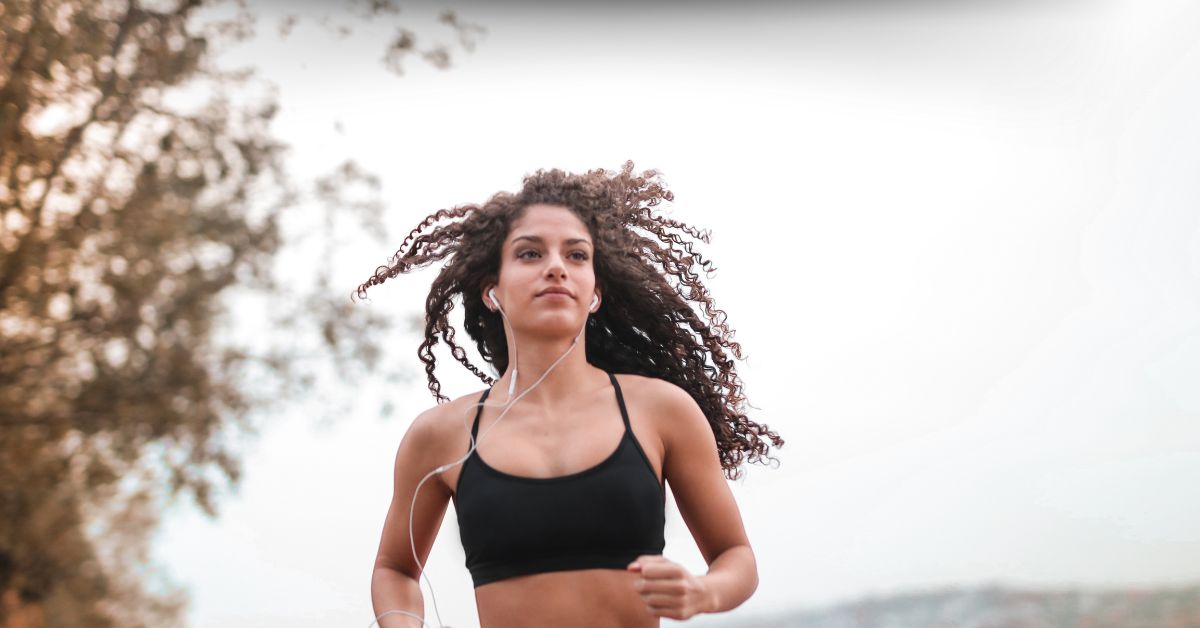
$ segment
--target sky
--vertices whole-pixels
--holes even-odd
[[[262,4],[259,36],[224,53],[227,65],[253,64],[277,88],[282,107],[272,129],[292,146],[290,165],[298,181],[318,176],[349,157],[381,176],[392,242],[356,241],[339,250],[334,276],[350,291],[393,253],[402,235],[432,211],[519,188],[521,176],[540,168],[657,168],[676,197],[667,215],[713,232],[705,251],[719,269],[708,283],[749,357],[739,367],[754,414],[786,439],[777,468],[751,467],[732,487],[758,560],[760,584],[753,598],[725,618],[744,618],[915,589],[988,584],[1039,587],[1157,586],[1200,582],[1200,503],[1193,497],[1200,457],[1200,148],[1200,7],[1184,0],[1147,3],[1130,0],[948,3],[910,2],[706,4],[692,10],[621,3],[558,7],[494,4],[458,5],[460,17],[488,29],[445,73],[410,60],[403,77],[386,72],[378,60],[391,27],[379,20],[340,40],[310,18],[282,39],[275,28],[283,9]],[[432,404],[421,377],[402,385],[396,415],[381,420],[369,403],[380,382],[343,392],[363,401],[335,422],[317,422],[300,407],[265,421],[260,436],[245,447],[245,477],[212,521],[185,503],[166,513],[153,555],[174,581],[191,590],[190,626],[366,626],[371,620],[369,577],[389,499],[394,452],[411,418]],[[452,512],[448,514],[427,566],[445,625],[477,627],[473,595]],[[367,306],[400,316],[419,311],[434,268],[378,287]],[[706,567],[672,503],[668,505],[666,555],[699,574]],[[409,3],[399,16],[423,37],[449,36],[433,24],[438,7]],[[482,389],[452,360],[438,373],[451,397]],[[418,376],[415,335],[393,357]],[[688,623],[716,627],[716,616]]]

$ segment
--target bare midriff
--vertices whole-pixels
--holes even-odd
[[[477,587],[475,593],[481,628],[521,628],[529,626],[568,626],[580,628],[658,628],[659,618],[650,614],[634,586],[639,574],[622,570],[606,569],[587,569],[544,573],[510,578]]]

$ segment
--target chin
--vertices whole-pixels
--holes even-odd
[[[574,337],[584,324],[585,319],[563,312],[555,315],[538,316],[529,318],[530,324],[523,330],[534,335],[543,336],[559,336]]]

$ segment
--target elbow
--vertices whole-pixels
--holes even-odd
[[[719,613],[731,610],[739,606],[751,597],[758,587],[759,579],[756,561],[752,549],[747,545],[733,546],[722,554],[716,563],[710,566],[709,581],[712,585],[711,595],[707,612]]]
[[[741,575],[741,579],[744,584],[741,599],[737,604],[738,605],[750,598],[757,589],[759,584],[759,577],[756,559],[754,555],[753,551],[749,545],[744,545],[741,549],[742,564]]]
[[[752,549],[747,544],[746,549],[749,558],[748,577],[749,593],[752,594],[757,590],[759,582],[759,577],[756,559]]]

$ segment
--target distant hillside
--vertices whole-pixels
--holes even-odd
[[[1139,589],[1100,591],[1042,591],[992,587],[973,589],[956,589],[865,599],[821,610],[801,612],[750,621],[744,620],[723,624],[722,628],[1096,628],[1200,628],[1200,585],[1182,588]]]

